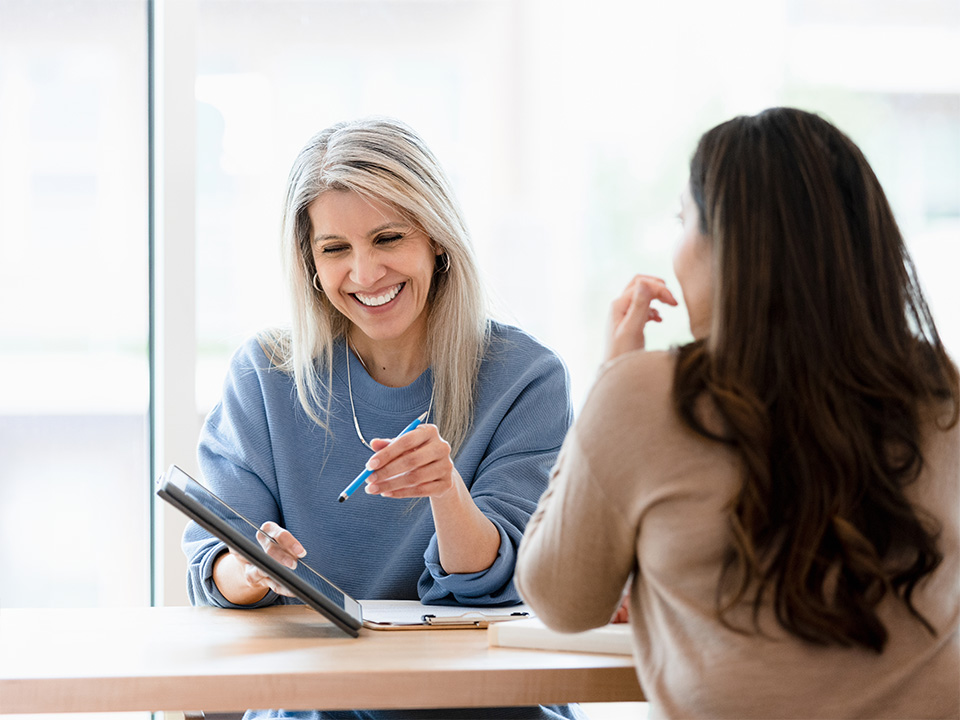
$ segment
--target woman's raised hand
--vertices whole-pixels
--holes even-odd
[[[440,563],[446,573],[475,573],[489,568],[497,558],[500,542],[500,532],[476,505],[450,456],[450,446],[441,436],[436,425],[424,424],[394,440],[374,439],[371,444],[375,452],[366,466],[374,471],[367,481],[366,492],[392,498],[429,497],[437,536]]]
[[[438,428],[431,424],[422,424],[412,431],[393,440],[374,439],[370,446],[376,451],[367,464],[367,468],[375,472],[367,479],[366,492],[392,498],[427,497],[439,497],[454,488],[458,475],[450,455],[450,445],[440,436]]]
[[[293,595],[286,587],[278,583],[241,555],[231,550],[216,560],[214,568],[214,579],[225,598],[237,604],[250,604],[260,599],[270,590],[282,595],[291,596]],[[274,522],[268,521],[261,526],[257,533],[257,540],[266,553],[282,564],[292,569],[296,569],[297,559],[306,556],[306,551],[291,533]]]
[[[638,274],[633,277],[619,297],[612,302],[610,311],[604,360],[607,361],[627,352],[645,349],[644,328],[648,321],[661,322],[661,317],[658,310],[650,304],[656,300],[675,307],[678,303],[661,278]]]

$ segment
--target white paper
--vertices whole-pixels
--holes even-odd
[[[458,617],[463,616],[465,620],[476,619],[489,619],[493,617],[508,617],[518,613],[527,613],[527,617],[533,615],[525,605],[503,606],[465,606],[425,605],[418,601],[406,600],[360,600],[363,620],[371,622],[405,625],[424,625],[423,615],[430,614],[439,618]]]

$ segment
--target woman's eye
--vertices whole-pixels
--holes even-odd
[[[327,245],[322,247],[321,252],[324,254],[335,254],[343,251],[347,249],[347,246],[343,245]]]
[[[378,236],[376,240],[378,244],[388,244],[396,242],[402,239],[403,235],[396,233],[391,233]]]

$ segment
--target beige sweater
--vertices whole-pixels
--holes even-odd
[[[515,579],[522,595],[547,625],[562,631],[578,631],[605,624],[617,608],[625,585],[630,581],[630,610],[638,675],[654,717],[765,718],[888,717],[892,718],[960,717],[960,540],[960,429],[938,432],[931,428],[925,433],[923,475],[910,489],[911,495],[942,523],[941,547],[946,556],[940,568],[914,591],[915,605],[939,632],[934,638],[897,601],[886,599],[880,613],[890,635],[885,652],[810,645],[784,632],[768,612],[760,618],[766,636],[736,634],[717,623],[714,600],[722,553],[728,542],[723,508],[738,484],[738,457],[727,448],[701,438],[684,426],[670,404],[675,356],[664,352],[635,352],[616,359],[602,371],[562,449],[551,482],[527,528],[519,556]],[[730,617],[749,628],[749,612]]]

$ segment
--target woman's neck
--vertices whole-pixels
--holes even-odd
[[[347,336],[351,349],[372,378],[381,384],[390,387],[405,387],[415,381],[427,368],[429,363],[425,349],[419,340],[402,339],[393,341],[374,341],[357,331]]]

